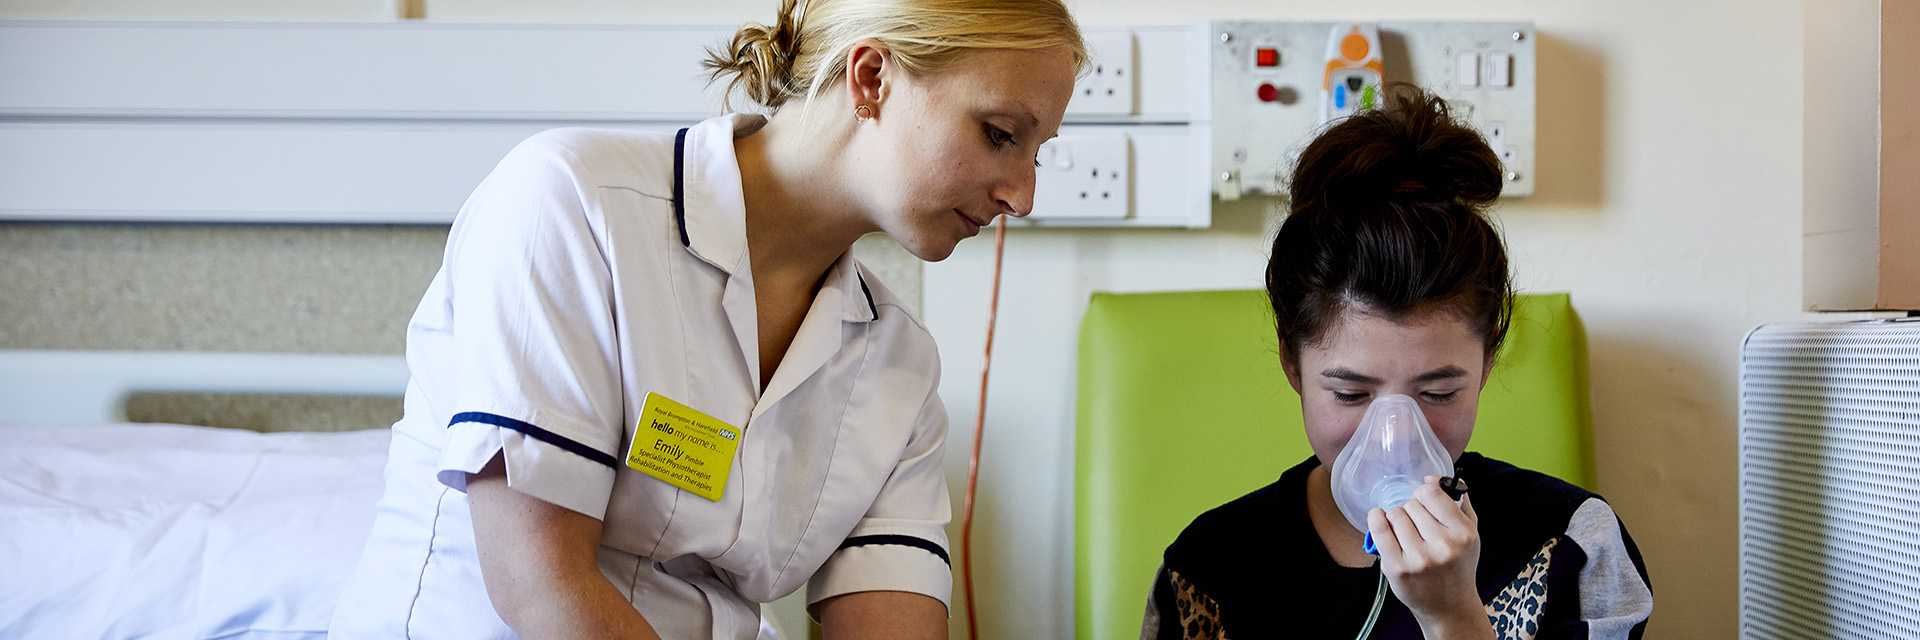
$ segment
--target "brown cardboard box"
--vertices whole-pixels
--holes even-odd
[[[1811,311],[1920,310],[1920,0],[1831,0],[1806,5],[1804,238],[1803,301]]]

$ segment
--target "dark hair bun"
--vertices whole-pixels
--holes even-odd
[[[1502,187],[1502,167],[1497,156],[1474,130],[1454,120],[1446,102],[1411,85],[1393,84],[1386,87],[1383,109],[1368,111],[1339,121],[1314,140],[1301,155],[1289,186],[1293,210],[1335,203],[1461,204],[1478,211],[1498,197]]]
[[[1445,102],[1410,85],[1388,86],[1385,107],[1337,121],[1306,147],[1292,175],[1290,213],[1275,236],[1267,272],[1267,285],[1278,328],[1290,353],[1298,354],[1302,346],[1317,344],[1341,316],[1356,305],[1395,319],[1438,304],[1468,320],[1481,337],[1489,359],[1498,350],[1510,318],[1512,289],[1504,243],[1484,212],[1500,192],[1503,178],[1499,159],[1474,130],[1453,119]]]

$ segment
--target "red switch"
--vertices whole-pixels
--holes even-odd
[[[1262,83],[1257,90],[1257,94],[1259,99],[1264,102],[1276,102],[1279,97],[1279,90],[1273,85],[1269,83]]]
[[[1266,47],[1256,48],[1256,64],[1260,67],[1274,67],[1279,65],[1279,55],[1277,49]]]

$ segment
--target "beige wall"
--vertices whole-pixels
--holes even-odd
[[[1530,19],[1539,26],[1538,196],[1506,203],[1499,213],[1527,289],[1571,291],[1590,333],[1599,486],[1623,516],[1651,565],[1658,603],[1650,638],[1729,638],[1735,636],[1737,537],[1735,449],[1737,354],[1743,334],[1760,323],[1799,319],[1803,4],[1798,0],[1397,0],[1393,1],[1081,0],[1076,10],[1090,24],[1165,23],[1219,18],[1320,19]],[[444,228],[3,224],[0,232],[0,347],[256,350],[391,353],[401,348],[402,326],[438,259]],[[1075,306],[1047,298],[1046,278],[1117,290],[1257,285],[1264,252],[1265,210],[1225,207],[1208,231],[1053,231],[1016,234],[1007,248],[1011,283],[1003,308],[975,569],[981,587],[983,638],[1050,638],[1071,632],[1071,364],[1060,374],[1059,337],[1076,326]],[[961,479],[975,391],[988,244],[975,242],[926,271],[926,317],[947,355],[947,398],[955,423],[949,467]],[[427,0],[429,20],[727,22],[769,18],[776,0],[721,0],[693,4],[656,0]],[[268,4],[222,0],[0,0],[0,17],[168,19],[386,19],[389,4],[370,0],[299,0]]]

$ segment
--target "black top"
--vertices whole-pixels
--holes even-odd
[[[1320,461],[1312,457],[1283,473],[1278,481],[1201,515],[1167,548],[1153,591],[1145,637],[1171,639],[1232,637],[1355,638],[1371,609],[1380,576],[1379,567],[1346,568],[1332,560],[1311,522],[1306,498],[1307,476]],[[1638,637],[1652,605],[1644,565],[1630,538],[1597,495],[1552,477],[1467,452],[1457,463],[1457,474],[1467,482],[1480,523],[1481,547],[1476,584],[1500,638]],[[1422,638],[1415,618],[1390,590],[1371,638]],[[1583,574],[1591,550],[1583,547],[1604,546],[1611,558],[1630,558],[1632,563],[1612,562]],[[1621,591],[1605,603],[1582,605],[1581,589]],[[1601,620],[1589,629],[1588,618]]]

